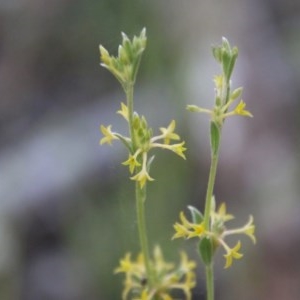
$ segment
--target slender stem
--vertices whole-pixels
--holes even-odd
[[[153,282],[149,252],[148,243],[147,233],[146,229],[145,212],[144,204],[146,199],[146,185],[142,188],[140,187],[140,183],[136,181],[135,187],[136,207],[137,219],[138,231],[140,243],[141,250],[143,255],[145,264],[147,279],[151,286]],[[128,115],[128,119],[130,135],[132,143],[132,151],[135,152],[137,147],[134,131],[133,118],[133,83],[128,85],[125,89],[127,99]]]
[[[215,181],[218,162],[219,154],[219,145],[215,152],[211,151],[211,163],[208,183],[205,203],[204,220],[204,227],[208,230],[210,230],[210,216],[212,203],[212,199]],[[206,267],[206,282],[207,300],[214,300],[214,278],[213,261],[208,265]],[[221,127],[220,130],[221,131]],[[221,136],[221,132],[220,133]]]
[[[212,154],[211,159],[211,163],[209,177],[207,189],[205,204],[204,219],[204,227],[209,230],[210,222],[210,216],[212,201],[213,192],[214,188],[215,181],[217,168],[219,155],[219,149],[217,149],[216,154]]]
[[[146,228],[145,214],[144,205],[146,198],[146,187],[141,188],[138,182],[136,182],[136,204],[137,216],[138,230],[140,242],[141,250],[143,254],[144,258],[145,266],[147,275],[147,279],[150,285],[153,283],[152,273],[151,268],[149,253],[148,246],[148,242]]]
[[[130,135],[132,142],[132,151],[135,152],[136,148],[136,140],[134,132],[133,117],[133,91],[134,87],[133,84],[128,84],[125,89],[126,96],[127,100],[128,114],[128,120]]]
[[[214,278],[213,263],[209,264],[211,265],[206,266],[206,284],[207,296],[207,300],[214,300]]]

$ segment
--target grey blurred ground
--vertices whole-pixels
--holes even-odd
[[[124,124],[115,113],[124,97],[117,83],[107,71],[99,67],[98,44],[102,44],[111,51],[117,49],[121,30],[131,36],[138,33],[145,25],[148,35],[148,47],[143,59],[136,93],[136,109],[147,116],[151,125],[156,128],[167,125],[172,118],[178,119],[178,130],[188,144],[187,162],[163,152],[157,155],[153,170],[156,181],[151,183],[147,205],[149,234],[153,242],[163,244],[167,256],[176,260],[178,256],[178,248],[185,249],[196,259],[194,243],[171,242],[172,226],[180,211],[190,203],[202,209],[209,164],[208,123],[205,117],[187,113],[185,109],[186,104],[210,105],[213,94],[212,76],[219,72],[210,52],[210,45],[220,42],[222,36],[226,36],[232,43],[238,45],[240,52],[233,84],[237,87],[244,85],[244,98],[254,119],[237,118],[229,120],[225,127],[219,173],[217,178],[216,195],[218,201],[227,201],[229,210],[238,216],[234,224],[242,224],[251,213],[256,219],[258,244],[254,247],[245,239],[243,249],[246,258],[236,263],[229,271],[223,271],[221,252],[216,263],[216,279],[217,299],[273,299],[298,300],[300,296],[300,262],[298,256],[300,248],[299,156],[300,66],[300,2],[295,0],[241,1],[173,1],[61,0],[1,0],[0,5],[0,285],[0,299],[52,300],[83,299],[120,300],[121,278],[111,274],[119,259],[127,250],[138,251],[133,203],[133,189],[126,169],[120,164],[127,156],[120,145],[99,147],[99,124],[111,124],[122,131]],[[201,271],[198,276],[199,285],[193,299],[204,299],[204,277]],[[155,210],[155,221],[151,220]]]

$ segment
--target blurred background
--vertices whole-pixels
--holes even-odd
[[[185,110],[187,103],[211,107],[214,95],[212,77],[220,72],[211,54],[211,45],[219,44],[223,35],[241,51],[233,78],[233,87],[244,86],[243,98],[255,118],[231,118],[225,124],[215,193],[217,202],[227,201],[228,210],[236,216],[231,226],[244,225],[250,213],[254,215],[257,231],[257,246],[242,237],[244,258],[225,271],[222,252],[217,253],[216,270],[216,299],[300,300],[300,220],[299,181],[300,171],[299,140],[300,118],[300,2],[296,0],[236,1],[120,0],[0,0],[0,298],[10,300],[77,300],[86,299],[113,300],[120,299],[123,276],[112,274],[119,260],[127,251],[138,252],[133,186],[126,168],[120,164],[128,156],[121,144],[99,146],[99,124],[113,124],[113,129],[122,131],[125,124],[115,113],[124,97],[118,82],[100,65],[98,47],[100,43],[115,54],[123,31],[132,36],[147,27],[148,45],[143,57],[136,88],[135,107],[140,114],[144,114],[155,131],[161,126],[167,126],[172,118],[177,120],[177,130],[185,140],[188,148],[186,161],[163,151],[157,153],[151,175],[157,180],[150,184],[147,204],[147,222],[151,245],[160,244],[167,260],[179,260],[179,251],[185,249],[193,259],[197,259],[195,242],[171,241],[172,225],[178,218],[179,211],[190,205],[203,208],[210,159],[209,155],[208,120],[205,115],[191,114]],[[201,264],[197,276],[198,284],[192,299],[205,299],[204,274]]]

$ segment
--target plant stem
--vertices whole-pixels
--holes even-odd
[[[205,203],[204,220],[204,225],[205,229],[210,230],[210,216],[212,203],[212,199],[215,181],[218,162],[219,156],[219,142],[216,151],[211,150],[211,162],[207,190]],[[214,278],[213,261],[208,265],[206,267],[206,282],[207,300],[214,300]],[[220,129],[220,136],[221,134],[221,127]]]
[[[216,175],[217,168],[219,155],[219,147],[214,155],[212,152],[211,159],[211,163],[209,177],[207,189],[205,204],[204,219],[204,227],[209,230],[210,224],[210,216],[212,200],[213,193]]]
[[[128,120],[130,135],[132,143],[132,148],[133,154],[136,150],[136,140],[134,132],[133,117],[133,93],[134,87],[133,83],[131,83],[126,86],[125,91],[127,100],[128,116]]]
[[[214,300],[214,278],[213,263],[209,264],[211,265],[206,266],[206,284],[207,296],[207,300]]]
[[[146,198],[146,185],[142,188],[140,187],[140,183],[136,181],[135,188],[136,205],[137,221],[138,231],[141,250],[144,258],[147,280],[150,286],[153,284],[153,278],[151,268],[150,258],[149,253],[147,233],[146,229],[145,212],[144,206]],[[136,142],[134,131],[133,116],[133,83],[127,85],[125,89],[127,101],[128,113],[128,119],[130,135],[132,144],[131,148],[133,153],[135,152],[137,147]]]
[[[137,216],[138,230],[141,249],[142,252],[144,257],[145,266],[146,270],[147,280],[148,281],[150,286],[151,286],[153,282],[153,278],[152,273],[150,261],[148,246],[148,242],[146,229],[145,214],[144,205],[146,198],[146,187],[141,188],[138,182],[136,182],[136,204]]]

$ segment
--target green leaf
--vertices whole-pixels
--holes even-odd
[[[201,258],[205,265],[207,265],[211,264],[214,252],[212,242],[210,238],[205,237],[200,241],[199,246],[199,251]]]
[[[215,154],[217,153],[219,147],[220,139],[220,132],[219,128],[215,122],[211,122],[210,131],[210,135],[211,145],[212,153]]]
[[[196,208],[192,206],[188,206],[189,211],[190,210],[192,218],[193,223],[200,224],[203,222],[203,218],[204,218],[201,212]]]

